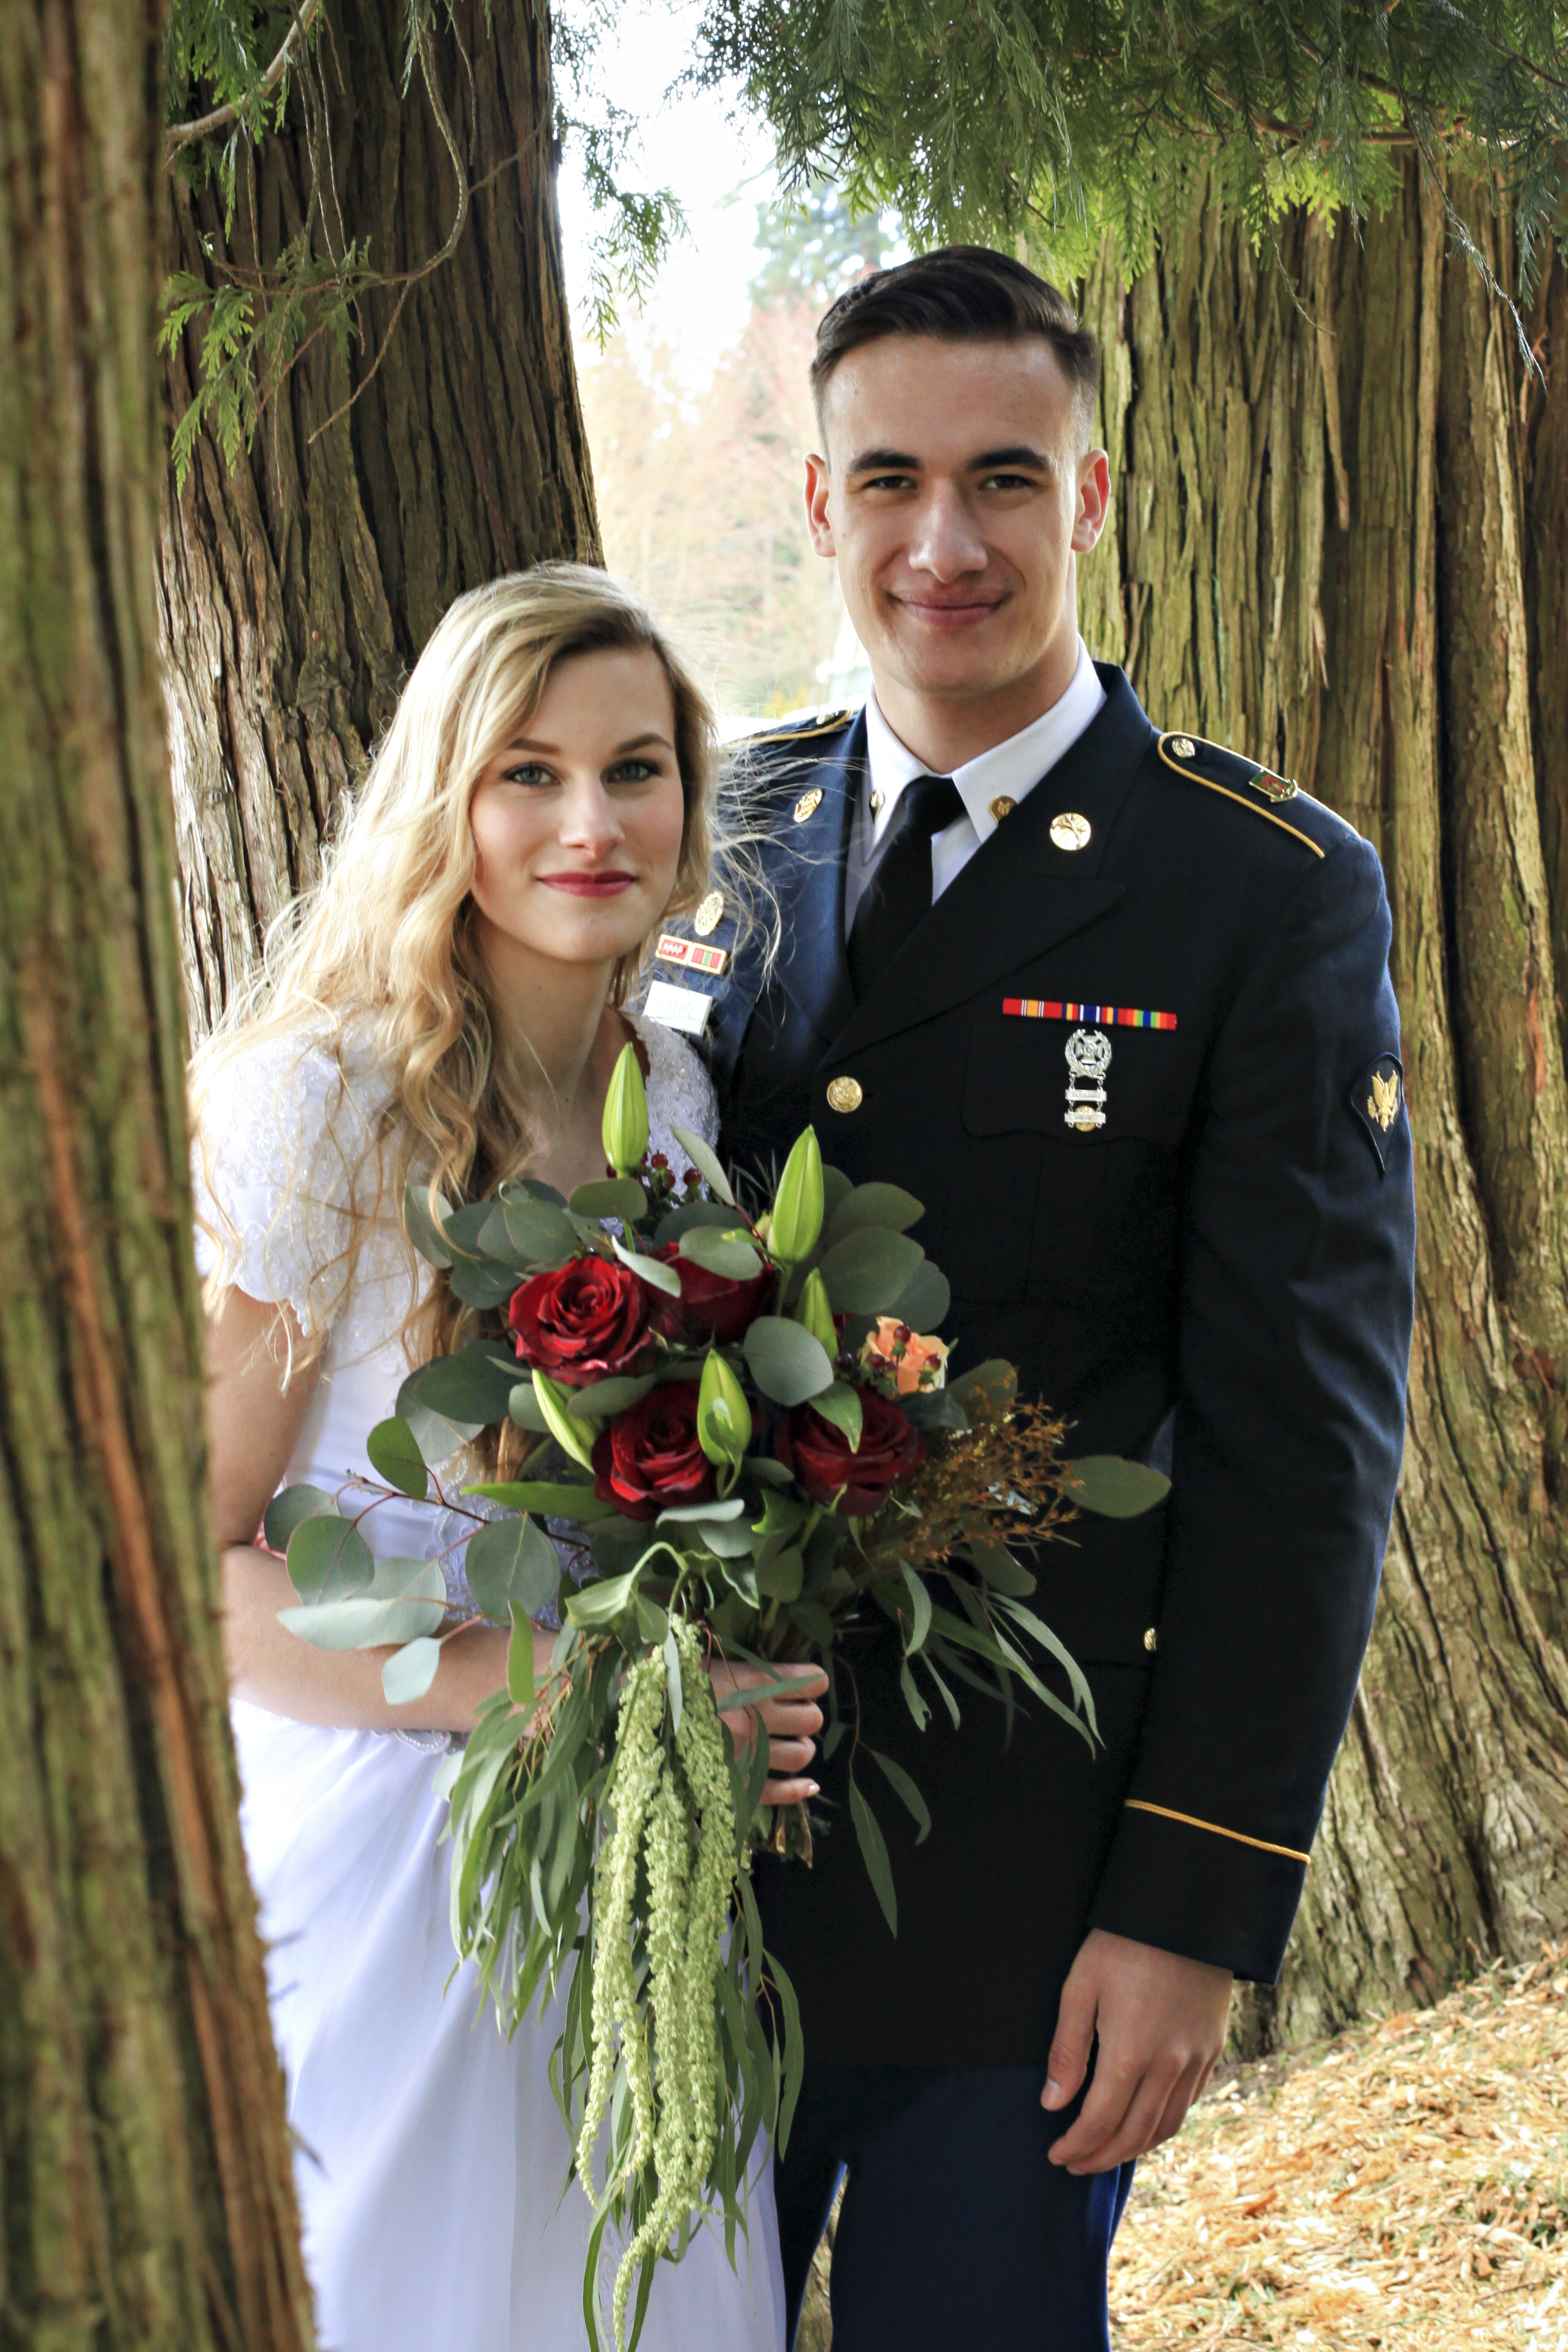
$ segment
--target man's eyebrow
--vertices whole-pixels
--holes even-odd
[[[1042,453],[1026,445],[1016,445],[983,453],[969,461],[967,471],[990,471],[1019,467],[1043,472],[1054,471],[1056,461],[1049,453]]]
[[[889,449],[873,449],[859,454],[851,463],[847,470],[851,476],[867,472],[916,472],[920,470],[920,460],[911,454]]]

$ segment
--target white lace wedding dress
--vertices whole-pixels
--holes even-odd
[[[568,2352],[586,2342],[580,2295],[591,2208],[580,2185],[564,2186],[570,2145],[546,2074],[556,2023],[533,2016],[506,2042],[468,1966],[453,1974],[444,1803],[431,1789],[444,1739],[310,1727],[236,1700],[231,1709],[242,1780],[244,1838],[267,1939],[273,2018],[298,2144],[297,2176],[321,2352]],[[291,1039],[258,1046],[226,1067],[210,1093],[195,1160],[198,1216],[228,1240],[225,1276],[255,1297],[288,1303],[308,1332],[329,1328],[321,1377],[284,1480],[336,1489],[350,1473],[371,1475],[365,1436],[392,1409],[408,1367],[398,1335],[417,1278],[393,1223],[371,1230],[347,1290],[335,1265],[346,1237],[344,1162],[355,1161],[381,1098],[372,1065],[351,1068],[346,1087],[320,1048]],[[720,2231],[702,2231],[679,2265],[660,2264],[642,2341],[647,2352],[783,2352],[784,2307],[769,2163],[763,2158],[752,2192],[749,2242],[737,2241],[738,2276],[727,2264]],[[685,1166],[674,1125],[714,1138],[715,1102],[705,1069],[683,1039],[639,1019],[650,1065],[648,1093],[653,1147]],[[372,1510],[361,1528],[378,1555],[434,1557],[454,1533],[434,1510],[388,1504]],[[304,1165],[310,1181],[282,1210],[288,1170]],[[204,1273],[219,1261],[213,1239],[197,1231]]]

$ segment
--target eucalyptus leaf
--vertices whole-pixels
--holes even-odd
[[[876,1227],[867,1227],[849,1233],[828,1250],[819,1264],[835,1311],[871,1314],[888,1312],[925,1256],[920,1245],[905,1234]]]
[[[969,1427],[968,1418],[959,1399],[945,1387],[901,1396],[899,1402],[912,1423],[922,1430],[948,1429],[962,1432]]]
[[[616,1256],[644,1284],[664,1295],[678,1297],[680,1294],[680,1283],[678,1272],[666,1262],[643,1253],[628,1248],[612,1234],[610,1239]]]
[[[688,1155],[691,1161],[718,1200],[730,1207],[736,1206],[734,1195],[723,1168],[713,1149],[699,1136],[676,1125],[671,1131]]]
[[[309,1517],[339,1516],[335,1496],[313,1485],[300,1484],[280,1490],[268,1504],[263,1521],[263,1534],[268,1549],[278,1554],[285,1553],[296,1528]]]
[[[927,1806],[916,1785],[906,1771],[893,1759],[874,1748],[867,1748],[917,1824],[916,1846],[923,1843],[931,1832],[931,1819]]]
[[[372,1591],[348,1598],[278,1612],[285,1628],[323,1649],[338,1652],[401,1643],[435,1632],[445,1622],[445,1591],[439,1563],[396,1559],[378,1562]]]
[[[863,1426],[863,1407],[859,1391],[844,1381],[836,1381],[827,1391],[811,1399],[811,1408],[841,1432],[852,1452],[858,1452]]]
[[[789,1603],[798,1601],[801,1592],[804,1572],[803,1555],[798,1547],[790,1547],[778,1553],[766,1566],[759,1564],[756,1571],[756,1580],[760,1596]]]
[[[665,1213],[653,1231],[654,1243],[661,1246],[677,1239],[688,1230],[700,1224],[731,1230],[736,1223],[734,1206],[700,1198],[683,1202]]]
[[[594,1630],[609,1627],[631,1607],[634,1600],[639,1574],[634,1569],[623,1575],[581,1587],[565,1596],[564,1611],[570,1622],[581,1630]]]
[[[639,1591],[636,1599],[636,1611],[639,1627],[644,1641],[651,1645],[663,1645],[670,1637],[670,1622],[666,1612],[652,1596]]]
[[[628,1224],[634,1224],[647,1215],[649,1202],[642,1183],[629,1177],[595,1180],[575,1187],[570,1197],[569,1207],[572,1215],[600,1220],[612,1216]]]
[[[494,1209],[511,1251],[528,1266],[549,1267],[560,1264],[575,1253],[578,1238],[558,1194],[550,1201],[504,1195]],[[481,1238],[489,1241],[493,1227],[487,1223]]]
[[[751,1322],[742,1343],[747,1362],[759,1391],[775,1402],[789,1408],[816,1396],[833,1384],[833,1365],[822,1343],[800,1324],[786,1318],[765,1316]]]
[[[400,1393],[399,1409],[402,1410],[402,1395],[408,1393],[427,1409],[456,1423],[486,1426],[507,1418],[511,1391],[519,1377],[515,1355],[491,1341],[476,1340],[452,1355],[436,1358],[412,1374]]]
[[[901,1690],[911,1716],[919,1730],[924,1731],[930,1718],[930,1707],[916,1688],[909,1665],[907,1662],[901,1664],[899,1678]]]
[[[453,1293],[464,1303],[479,1310],[490,1310],[507,1302],[518,1286],[519,1276],[515,1268],[487,1258],[475,1261],[457,1260],[447,1277]]]
[[[722,1572],[726,1580],[735,1593],[751,1608],[760,1607],[760,1598],[755,1570],[751,1565],[727,1559],[722,1561]]]
[[[1005,1360],[990,1359],[947,1383],[949,1391],[962,1402],[970,1394],[989,1399],[996,1410],[1007,1410],[1016,1401],[1017,1377],[1015,1368]]]
[[[843,1171],[830,1164],[824,1163],[823,1170],[825,1227],[830,1226],[839,1206],[853,1189],[852,1181]]]
[[[388,1704],[394,1706],[411,1705],[427,1694],[440,1664],[441,1643],[433,1638],[422,1637],[409,1642],[384,1663],[382,1674],[382,1690]]]
[[[897,1907],[890,1862],[883,1834],[852,1771],[849,1781],[849,1802],[859,1843],[875,1894],[893,1936],[897,1937]]]
[[[699,1528],[697,1532],[713,1554],[724,1559],[739,1559],[755,1552],[759,1540],[743,1521],[726,1524],[710,1522]]]
[[[672,1507],[660,1512],[656,1523],[661,1528],[674,1525],[708,1522],[727,1522],[738,1518],[747,1507],[742,1497],[735,1496],[723,1501]]]
[[[352,1523],[335,1516],[313,1515],[297,1525],[287,1546],[287,1564],[290,1580],[302,1601],[311,1606],[338,1602],[371,1585],[376,1566],[368,1546]]]
[[[508,1415],[516,1425],[538,1433],[549,1434],[549,1425],[536,1396],[532,1375],[526,1372],[521,1380],[516,1382],[508,1392]]]
[[[431,1213],[429,1186],[424,1184],[411,1183],[405,1187],[403,1199],[405,1225],[411,1241],[417,1251],[428,1263],[440,1269],[449,1268],[453,1263],[453,1253],[447,1246],[444,1232]]]
[[[678,1246],[681,1256],[716,1275],[737,1281],[750,1280],[762,1271],[764,1262],[741,1229],[733,1227],[727,1233],[706,1226],[695,1226],[682,1235]]]
[[[1164,1502],[1170,1490],[1170,1478],[1141,1463],[1113,1455],[1096,1455],[1067,1462],[1064,1466],[1069,1479],[1067,1496],[1076,1507],[1113,1518],[1129,1518],[1140,1516]]]
[[[389,1485],[415,1499],[423,1500],[427,1492],[428,1475],[425,1462],[407,1422],[395,1414],[375,1425],[366,1441],[367,1454],[377,1474]]]
[[[514,1482],[486,1482],[464,1487],[464,1494],[485,1496],[509,1510],[575,1521],[588,1521],[615,1515],[615,1504],[599,1496],[591,1486],[567,1480],[538,1480]]]
[[[925,1214],[925,1204],[895,1184],[873,1181],[856,1186],[834,1207],[827,1226],[827,1244],[830,1249],[850,1233],[873,1227],[902,1233]]]
[[[791,1622],[821,1649],[826,1650],[831,1647],[835,1638],[835,1628],[831,1618],[821,1602],[808,1596],[804,1596],[789,1605]]]
[[[476,1603],[486,1617],[505,1625],[509,1603],[515,1603],[535,1618],[555,1599],[560,1580],[560,1561],[553,1542],[530,1517],[524,1516],[486,1524],[469,1540],[465,1556],[465,1573]]]
[[[951,1292],[946,1275],[931,1261],[925,1258],[916,1268],[889,1310],[918,1334],[928,1335],[938,1331],[951,1309]]]
[[[672,1731],[679,1735],[684,1702],[684,1688],[680,1651],[666,1618],[663,1644],[663,1653],[666,1672],[666,1690]]]
[[[606,1420],[626,1410],[650,1392],[655,1384],[655,1375],[650,1374],[639,1377],[613,1377],[570,1391],[567,1409],[573,1418]]]

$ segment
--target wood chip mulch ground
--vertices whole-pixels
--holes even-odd
[[[1112,2263],[1112,2341],[1117,2352],[1271,2352],[1276,2347],[1322,2347],[1322,2352],[1568,2352],[1568,1944],[1525,1969],[1494,1969],[1431,2009],[1396,2015],[1309,2050],[1240,2067],[1195,2111],[1181,2137],[1142,2164]]]

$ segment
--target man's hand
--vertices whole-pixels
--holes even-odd
[[[1067,2105],[1083,2084],[1096,2032],[1100,2045],[1092,2088],[1076,2122],[1051,2147],[1050,2160],[1075,2175],[1100,2173],[1143,2155],[1176,2132],[1222,2052],[1232,1985],[1231,1972],[1102,1930],[1092,1930],[1079,1951],[1063,1990],[1040,2105],[1051,2112]]]

